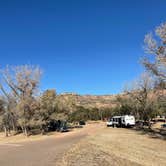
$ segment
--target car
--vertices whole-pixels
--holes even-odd
[[[162,124],[161,126],[162,128],[166,128],[166,124]]]
[[[113,120],[111,119],[106,122],[107,126],[108,127],[113,126]]]
[[[65,126],[64,126],[60,128],[59,132],[68,132],[69,131],[67,127]]]
[[[60,127],[59,132],[68,132],[69,130],[67,124],[68,123],[64,121],[63,123],[62,121]]]
[[[86,125],[85,121],[81,120],[80,122],[79,120],[79,125]]]

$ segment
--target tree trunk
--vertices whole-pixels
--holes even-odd
[[[8,137],[8,133],[7,128],[8,127],[4,126],[5,137]]]
[[[24,135],[24,128],[25,127],[21,126],[22,132]]]
[[[16,125],[13,119],[12,122],[12,128],[15,133],[17,132],[17,131]]]
[[[103,120],[103,117],[102,110],[99,109],[99,112],[100,120]]]
[[[18,131],[16,126],[15,125],[14,123],[12,126],[14,133],[14,135],[16,135]]]
[[[45,134],[45,130],[42,126],[41,131],[41,135],[44,135]]]
[[[24,127],[24,134],[27,138],[28,136],[28,132],[27,127]]]
[[[23,134],[28,137],[28,132],[26,126],[21,126]]]

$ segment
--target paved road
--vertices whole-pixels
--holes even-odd
[[[0,144],[0,166],[51,166],[56,165],[56,161],[68,150],[69,150],[71,146],[79,141],[87,135],[86,133],[81,133],[77,134],[73,134],[62,137],[49,138],[44,140],[29,142],[10,144]]]

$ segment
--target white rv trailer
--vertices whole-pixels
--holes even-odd
[[[120,127],[130,127],[135,125],[135,117],[131,115],[125,115],[123,116],[114,116],[107,122],[107,126]]]

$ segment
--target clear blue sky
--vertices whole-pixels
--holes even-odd
[[[21,1],[12,0],[0,1],[0,63],[1,67],[8,65],[35,64],[39,65],[44,70],[43,74],[41,86],[43,90],[49,88],[56,88],[58,93],[65,92],[76,92],[82,94],[110,94],[120,92],[124,83],[133,79],[141,73],[142,68],[139,63],[140,57],[144,54],[142,50],[144,35],[149,32],[162,22],[166,21],[166,0],[51,0],[19,0]]]

